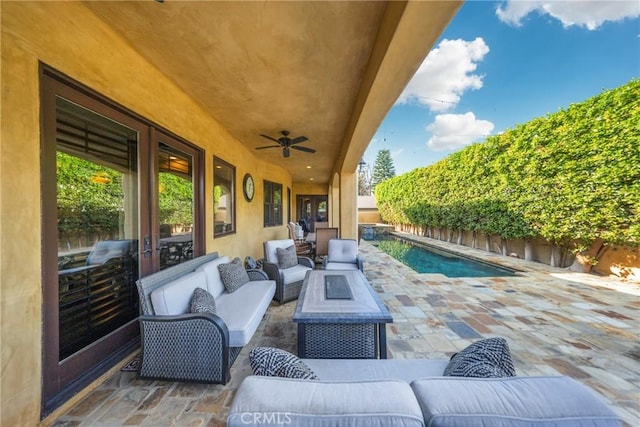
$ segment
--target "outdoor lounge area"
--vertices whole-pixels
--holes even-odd
[[[366,211],[361,219],[357,199],[364,186],[366,152],[394,132],[382,124],[440,42],[460,10],[485,2],[400,0],[330,1],[78,1],[0,1],[2,100],[0,206],[1,243],[0,282],[0,426],[225,425],[241,382],[250,374],[249,351],[259,345],[297,352],[299,326],[293,319],[307,273],[300,263],[288,267],[296,273],[287,275],[263,262],[261,271],[244,272],[243,261],[265,258],[264,243],[287,239],[290,221],[304,229],[295,239],[314,259],[308,269],[349,265],[384,313],[363,310],[347,317],[347,310],[299,323],[325,323],[342,332],[345,323],[369,323],[360,329],[371,358],[444,360],[481,338],[502,337],[510,344],[518,376],[565,374],[599,393],[629,426],[639,420],[640,359],[637,286],[485,253],[477,254],[525,271],[516,277],[457,279],[414,272],[365,241],[381,221],[403,230],[425,228]],[[464,162],[444,170],[491,176],[490,171],[545,171],[544,187],[520,188],[521,183],[538,183],[517,177],[482,185],[490,192],[463,184],[479,182],[474,176],[425,187],[473,189],[472,194],[501,197],[470,204],[476,213],[488,206],[508,216],[498,231],[515,225],[527,260],[528,236],[551,253],[555,266],[557,242],[569,242],[576,236],[545,236],[534,226],[521,227],[528,195],[563,202],[542,189],[574,189],[558,182],[584,183],[580,176],[549,173],[557,163],[574,166],[573,149],[580,150],[577,135],[590,135],[588,157],[585,169],[593,180],[573,191],[590,197],[540,212],[574,212],[606,222],[592,227],[589,236],[617,239],[638,251],[636,159],[634,109],[602,111],[602,117],[628,118],[629,132],[587,116],[577,123],[607,125],[613,134],[553,125],[543,128],[563,133],[543,140],[568,142],[568,152],[539,150],[538,132],[521,133],[534,156],[503,158],[502,153],[516,156],[516,150],[495,149],[492,164]],[[219,303],[238,323],[216,321],[211,312],[194,316],[217,325],[219,341],[195,338],[195,347],[215,346],[220,368],[203,383],[200,377],[173,375],[129,368],[142,351],[150,328],[157,332],[158,357],[184,372],[186,364],[167,356],[168,344],[196,360],[181,342],[187,334],[166,334],[155,323],[169,323],[186,313],[185,306],[167,304],[164,319],[150,319],[136,284],[152,282],[151,293],[170,284],[154,281],[183,269],[226,298],[218,281],[193,270],[194,264],[217,253],[234,261],[238,271],[275,288],[233,295],[236,305]],[[606,94],[599,106],[637,106],[640,84]],[[357,244],[357,259],[344,247],[334,259],[327,235]],[[613,187],[613,200],[597,197],[600,177],[628,187]],[[481,228],[488,251],[492,240],[512,236]],[[537,64],[546,64],[546,53],[518,49]],[[463,27],[469,53],[476,51],[478,37]],[[462,210],[466,198],[434,199]],[[451,75],[439,66],[427,81],[438,82],[440,76],[468,79]],[[396,186],[414,200],[418,186]],[[176,303],[165,289],[157,293],[160,300]],[[545,168],[519,166],[529,157]],[[432,212],[424,199],[414,213]],[[510,197],[516,194],[519,205],[513,218]],[[504,132],[486,130],[477,135],[497,134],[501,145]],[[608,171],[622,160],[625,166],[619,174]],[[490,119],[479,114],[474,121],[483,124]],[[585,267],[598,259],[585,255]],[[531,104],[527,96],[508,96]],[[478,19],[483,31],[494,28]],[[502,184],[517,183],[513,193]]]
[[[393,323],[387,326],[388,356],[393,359],[446,358],[481,338],[504,337],[509,344],[517,376],[564,375],[571,377],[595,390],[623,420],[625,425],[636,426],[640,411],[639,405],[638,320],[633,316],[640,304],[638,284],[570,272],[540,264],[461,247],[466,253],[522,271],[518,276],[506,278],[449,278],[433,274],[418,274],[364,240],[359,244],[359,254],[363,258],[365,275],[393,316]],[[131,425],[167,426],[172,425],[207,426],[224,425],[235,393],[242,380],[252,373],[247,354],[255,346],[270,346],[296,353],[296,325],[291,321],[296,302],[281,304],[273,301],[251,341],[241,352],[231,370],[231,381],[225,385],[154,381],[137,379],[136,373],[118,371],[130,358],[104,377],[104,382],[84,398],[77,400],[72,408],[46,419],[44,424],[59,426]]]

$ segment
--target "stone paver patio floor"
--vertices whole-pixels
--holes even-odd
[[[518,277],[453,279],[433,274],[419,274],[390,257],[368,242],[362,241],[359,250],[365,262],[365,274],[393,315],[394,323],[387,327],[389,358],[446,358],[480,338],[503,336],[509,343],[518,375],[568,375],[588,385],[601,394],[630,427],[640,425],[640,349],[639,334],[640,284],[586,275],[463,247],[458,250],[473,256],[515,268],[523,272]],[[226,386],[138,380],[133,372],[117,372],[66,413],[46,424],[58,426],[223,426],[234,393],[243,378],[252,373],[246,355],[253,346],[272,346],[295,352],[296,328],[291,319],[296,301],[282,305],[273,302],[251,343],[242,352],[232,368],[232,380]]]

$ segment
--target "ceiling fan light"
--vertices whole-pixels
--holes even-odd
[[[290,151],[289,147],[284,147],[283,150],[283,157],[285,157],[286,158],[290,156]]]

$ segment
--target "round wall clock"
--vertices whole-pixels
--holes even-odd
[[[254,196],[255,192],[255,184],[253,179],[251,175],[247,173],[244,177],[243,182],[243,191],[245,199],[249,202],[251,202]]]

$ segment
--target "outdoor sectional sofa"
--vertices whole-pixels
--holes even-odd
[[[216,252],[190,260],[142,278],[137,281],[141,315],[139,319],[141,327],[141,357],[140,378],[217,383],[226,384],[230,378],[230,369],[240,351],[250,340],[259,325],[275,293],[275,282],[268,279],[265,273],[259,270],[247,270],[250,281],[232,292],[226,291],[217,266],[231,262],[227,256],[219,257]],[[189,309],[192,296],[196,288],[204,289],[215,298],[216,314],[204,313],[191,313]]]
[[[554,426],[558,427],[579,426],[600,427],[621,426],[621,420],[592,390],[574,379],[564,376],[490,378],[475,378],[442,376],[449,361],[445,359],[391,359],[381,360],[327,359],[301,359],[320,380],[300,379],[253,375],[244,379],[233,400],[227,422],[228,427],[265,425],[326,426],[363,427],[367,426],[494,427]]]

